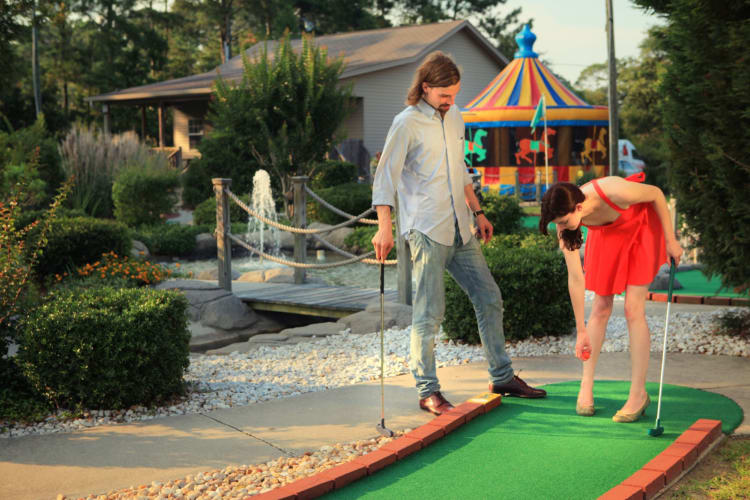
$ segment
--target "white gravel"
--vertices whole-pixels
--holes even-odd
[[[354,335],[344,332],[339,335],[320,338],[315,341],[277,347],[264,346],[246,353],[234,353],[227,355],[192,355],[186,378],[191,388],[185,399],[170,406],[154,408],[137,407],[120,411],[89,411],[75,419],[65,412],[50,416],[43,423],[6,425],[0,433],[0,438],[69,431],[106,424],[144,420],[171,415],[196,413],[244,405],[375,380],[379,375],[379,334]],[[750,357],[750,341],[742,339],[712,334],[715,317],[725,309],[702,313],[671,313],[667,352],[696,353]],[[573,354],[575,335],[561,337],[543,337],[506,344],[510,357],[529,357],[556,354]],[[408,373],[409,332],[409,328],[388,330],[385,334],[385,376],[392,376]],[[435,350],[438,367],[485,361],[482,347],[460,344],[450,341],[439,341]],[[603,352],[622,352],[628,349],[627,326],[624,317],[612,317],[609,323]],[[652,351],[661,353],[665,317],[647,317],[652,335]]]

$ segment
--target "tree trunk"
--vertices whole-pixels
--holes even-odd
[[[33,89],[35,104],[36,117],[38,118],[42,112],[42,107],[40,86],[39,77],[38,50],[38,33],[36,17],[36,2],[34,2],[32,9],[32,67]]]

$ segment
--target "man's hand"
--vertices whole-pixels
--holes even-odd
[[[371,241],[372,241],[375,251],[376,260],[384,262],[394,245],[394,241],[392,231],[393,229],[379,228],[377,232]]]
[[[484,243],[488,243],[492,237],[493,233],[493,226],[484,214],[480,214],[476,219],[477,237],[481,239]]]

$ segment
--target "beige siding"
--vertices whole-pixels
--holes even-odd
[[[421,61],[365,75],[350,80],[353,84],[353,95],[364,98],[364,114],[363,133],[364,143],[371,155],[382,150],[388,130],[395,115],[405,108],[404,102],[415,71]],[[462,72],[462,88],[457,99],[457,105],[462,106],[478,95],[503,68],[493,58],[462,30],[436,48],[451,55],[457,62]]]
[[[352,99],[354,108],[352,112],[340,127],[341,132],[345,137],[347,139],[364,139],[364,112],[363,99],[356,97]]]
[[[198,102],[183,103],[174,106],[173,131],[174,147],[181,147],[183,158],[188,159],[197,158],[201,156],[197,149],[190,149],[189,145],[188,130],[188,121],[191,119],[204,119],[204,134],[211,130],[210,124],[205,122],[208,109],[208,102],[200,101]]]

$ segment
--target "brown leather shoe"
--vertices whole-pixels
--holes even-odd
[[[504,384],[494,384],[490,383],[489,388],[492,393],[524,398],[542,398],[546,396],[546,391],[541,389],[534,388],[530,386],[515,374],[512,380]]]
[[[443,397],[440,391],[438,391],[425,398],[419,400],[419,408],[439,416],[444,412],[455,407]]]

